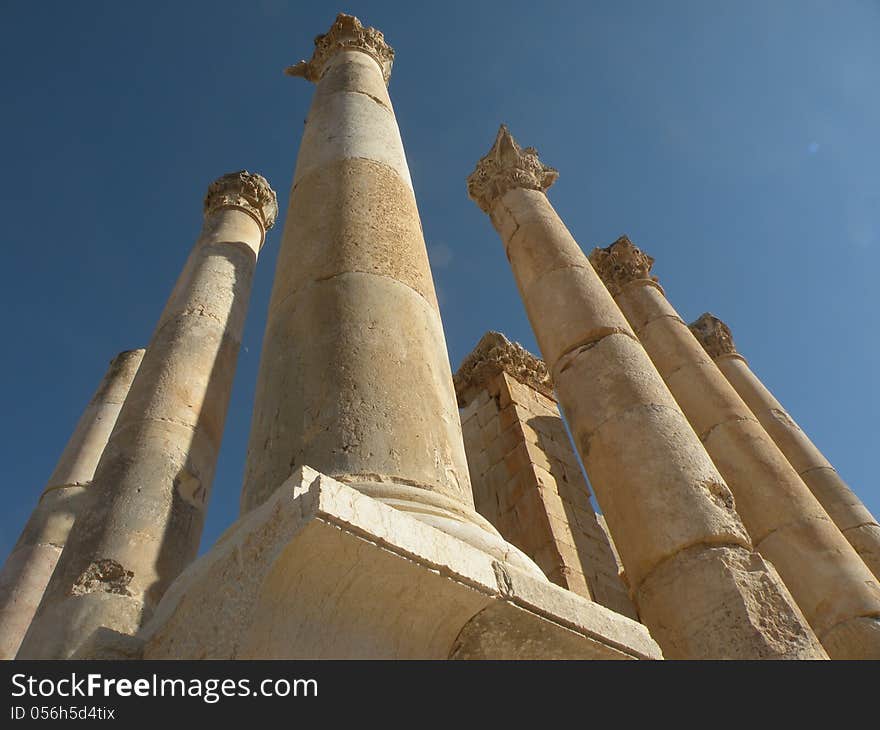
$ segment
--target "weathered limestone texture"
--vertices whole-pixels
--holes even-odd
[[[170,583],[196,555],[228,405],[257,256],[277,213],[276,196],[263,177],[243,171],[219,177],[207,190],[204,227],[166,305],[94,476],[90,509],[78,518],[18,656],[22,658],[63,658],[68,656],[99,626],[132,635],[150,614]]]
[[[468,179],[469,196],[489,215],[503,242],[525,306],[585,468],[615,540],[640,616],[668,658],[826,658],[824,651],[772,566],[755,551],[735,509],[732,495],[618,307],[543,192],[557,179],[557,172],[543,165],[533,148],[520,149],[503,125],[493,146]]]
[[[259,505],[303,463],[486,549],[508,550],[494,529],[474,508],[449,360],[418,211],[398,127],[386,86],[394,53],[380,33],[348,15],[339,15],[328,33],[317,38],[314,57],[287,70],[317,83],[300,147],[264,335],[241,504],[243,514]]]
[[[757,550],[772,563],[832,659],[880,659],[880,586],[791,465],[673,308],[651,272],[653,260],[624,236],[606,248],[594,248],[588,259],[606,285],[734,495],[737,508]]]
[[[111,362],[108,370],[77,424],[35,508],[0,573],[0,660],[14,658],[42,597],[47,584],[66,543],[74,521],[86,497],[86,489],[92,480],[97,465],[144,354],[144,349],[121,352]]]
[[[627,593],[609,537],[600,524],[590,501],[590,492],[560,416],[545,363],[498,332],[488,332],[462,364],[454,379],[461,412],[463,430],[476,507],[499,531],[504,538],[531,557],[552,582],[636,620],[638,615]]]
[[[659,659],[662,655],[644,626],[496,558],[336,480],[302,465],[271,495],[229,528],[208,553],[192,564],[170,588],[139,637],[145,659],[312,659],[319,658],[450,659]],[[118,637],[95,637],[90,650],[93,656],[139,655],[137,646],[118,644]]]
[[[723,322],[709,313],[705,313],[690,327],[722,372],[819,501],[830,517],[876,577],[880,579],[880,524],[805,433],[750,368],[747,361],[736,350],[730,330]]]

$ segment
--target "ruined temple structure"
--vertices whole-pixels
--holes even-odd
[[[146,348],[117,355],[85,411],[0,576],[0,652],[3,658],[90,658],[771,659],[880,658],[880,525],[736,351],[729,328],[710,314],[687,326],[650,270],[654,260],[625,237],[588,253],[575,241],[545,194],[559,176],[504,128],[467,179],[467,193],[496,228],[540,349],[540,358],[497,332],[488,332],[453,376],[410,174],[388,89],[394,53],[380,32],[340,14],[327,33],[316,38],[313,56],[286,71],[316,85],[296,162],[263,342],[238,519],[200,559],[197,554],[258,255],[278,213],[275,194],[262,176],[245,171],[224,175],[208,186],[203,227]]]

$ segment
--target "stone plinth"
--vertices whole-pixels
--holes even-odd
[[[121,352],[113,360],[99,387],[81,416],[35,508],[0,573],[0,659],[14,658],[42,597],[48,582],[63,550],[74,521],[84,502],[97,465],[144,354],[144,349]]]
[[[278,211],[274,193],[263,177],[242,171],[221,177],[208,188],[203,228],[157,324],[136,377],[95,472],[89,509],[78,518],[19,653],[20,658],[66,658],[99,626],[134,635],[178,573],[196,556],[222,435],[258,253]]]
[[[610,540],[590,503],[590,493],[561,418],[545,363],[495,331],[485,334],[473,352],[464,361],[454,378],[459,400],[465,442],[477,510],[499,530],[503,538],[526,553],[554,583],[636,620],[637,614],[624,585]]]
[[[876,578],[880,578],[880,524],[816,446],[750,368],[745,358],[737,352],[730,330],[722,321],[707,312],[690,326],[716,364],[774,441]]]
[[[523,571],[308,467],[300,467],[275,493],[229,528],[210,551],[191,565],[169,589],[148,625],[140,633],[145,659],[331,659],[588,659],[662,658],[644,626]],[[98,635],[90,648],[94,655],[107,655],[107,647]],[[118,651],[134,655],[138,653],[124,645]],[[107,636],[111,651],[116,640]]]
[[[621,312],[545,195],[558,173],[542,164],[533,148],[520,148],[503,125],[493,146],[468,179],[468,194],[490,217],[503,242],[514,276],[583,464],[619,551],[640,617],[669,658],[826,658],[825,652],[773,568],[754,549],[734,506],[732,495]]]
[[[880,586],[769,436],[679,316],[650,272],[654,261],[624,236],[608,247],[594,249],[589,258],[632,327],[733,494],[737,508],[757,550],[774,565],[831,658],[852,659],[880,658],[880,623],[875,629],[871,624],[880,614]]]

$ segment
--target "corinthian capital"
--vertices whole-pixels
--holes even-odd
[[[738,354],[729,327],[719,319],[710,313],[704,313],[696,321],[689,325],[690,329],[706,351],[713,359],[728,354]]]
[[[617,296],[626,284],[636,280],[644,280],[656,282],[657,278],[650,274],[654,259],[637,248],[625,234],[606,248],[595,248],[589,255],[589,261],[605,284],[612,296]]]
[[[465,407],[471,400],[474,394],[486,386],[487,382],[501,372],[505,372],[518,381],[541,393],[550,399],[555,400],[551,378],[544,362],[529,352],[518,343],[511,342],[500,332],[490,331],[483,336],[475,348],[464,360],[453,378],[457,396],[460,407]]]
[[[278,211],[276,195],[265,178],[260,175],[243,170],[224,175],[210,184],[204,202],[204,213],[206,218],[221,207],[236,207],[244,210],[254,217],[262,226],[264,231],[270,229],[274,224]]]
[[[394,50],[385,42],[383,33],[372,27],[366,27],[354,16],[340,13],[327,33],[317,36],[314,41],[315,49],[310,60],[303,60],[285,70],[286,75],[304,78],[309,81],[316,82],[320,79],[327,63],[334,53],[343,49],[352,49],[361,51],[371,56],[380,65],[386,85],[389,81],[394,57]]]
[[[506,125],[502,124],[491,149],[477,164],[475,169],[467,179],[468,196],[486,213],[490,212],[496,200],[512,189],[519,188],[546,191],[558,178],[558,171],[541,163],[535,149],[531,147],[521,148],[511,135]]]

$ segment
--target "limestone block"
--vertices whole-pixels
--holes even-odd
[[[645,627],[522,571],[455,538],[309,468],[302,467],[264,503],[245,515],[218,540],[216,546],[179,576],[140,635],[146,658],[661,658]]]
[[[637,589],[637,600],[642,619],[651,626],[668,659],[689,658],[696,656],[721,657],[729,659],[819,659],[825,655],[772,566],[757,553],[738,546],[719,545],[708,549],[698,547],[683,550],[657,568]],[[800,617],[802,630],[788,618],[793,612]],[[715,585],[714,591],[705,591],[704,585]],[[751,631],[742,631],[742,626],[751,627]]]

